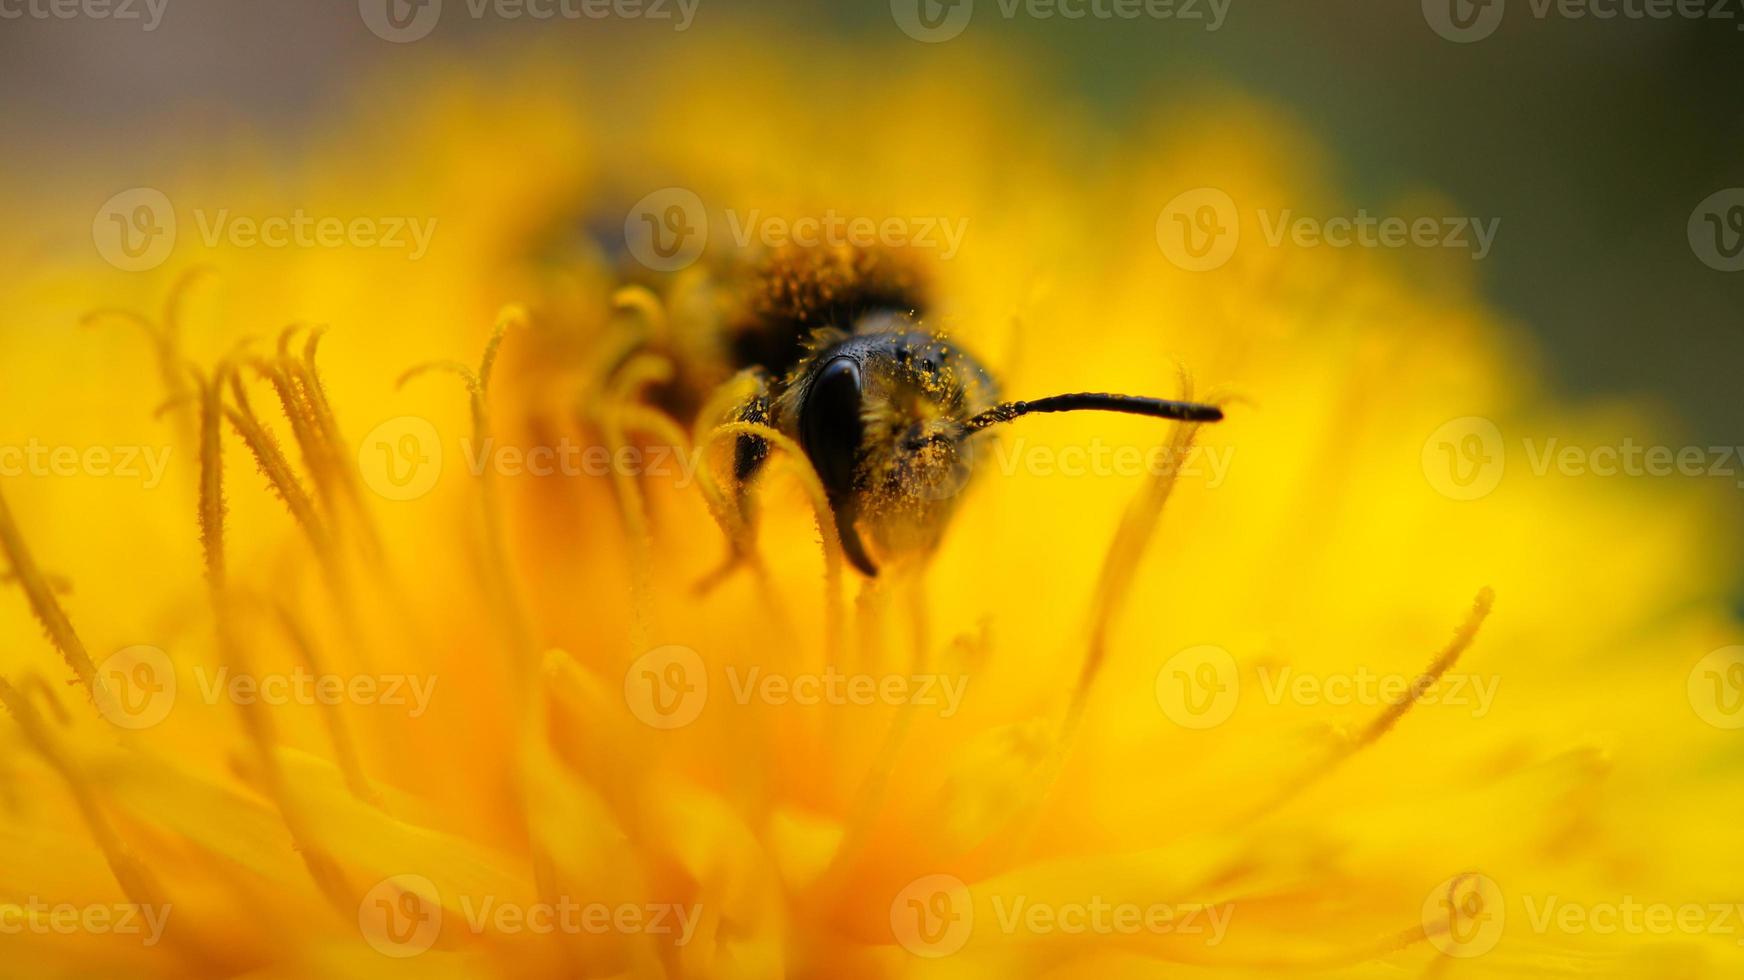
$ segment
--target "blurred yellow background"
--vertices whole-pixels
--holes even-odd
[[[430,35],[401,43],[372,34],[368,12],[252,13],[172,2],[144,44],[113,23],[19,20],[10,72],[29,74],[0,237],[0,447],[14,588],[0,596],[5,703],[0,909],[11,976],[962,975],[1731,976],[1744,960],[1736,813],[1744,664],[1736,619],[1738,476],[1601,472],[1607,448],[1705,449],[1738,421],[1716,377],[1738,335],[1713,316],[1737,287],[1694,252],[1685,219],[1723,180],[1667,189],[1662,245],[1565,213],[1525,150],[1458,194],[1416,150],[1348,144],[1352,115],[1458,131],[1464,114],[1424,106],[1367,116],[1415,43],[1457,53],[1410,9],[1406,26],[1237,5],[1201,43],[1184,24],[1029,24],[984,1],[960,37],[915,41],[882,4],[858,15],[700,9],[684,32],[639,19],[498,24],[451,0]],[[832,212],[963,231],[957,247],[923,249],[941,298],[932,322],[981,355],[1012,397],[1101,389],[1227,399],[1228,419],[1196,430],[1095,413],[1022,421],[1003,433],[925,576],[861,580],[825,559],[802,467],[789,465],[763,490],[762,567],[695,589],[727,551],[699,487],[660,479],[542,478],[467,464],[481,431],[503,445],[598,444],[634,419],[600,378],[627,321],[659,316],[676,332],[719,325],[677,279],[616,313],[638,201],[674,187],[702,201],[713,259],[748,221]],[[1327,246],[1332,215],[1500,219],[1495,249]],[[1530,315],[1586,309],[1563,274],[1594,238],[1662,257],[1671,275],[1604,274],[1610,327],[1579,342]],[[744,686],[752,671],[793,679],[831,672],[962,685],[961,703],[801,703]],[[1265,90],[1305,64],[1371,75],[1359,99],[1323,118]],[[270,703],[226,684],[229,678],[332,676],[346,693]],[[58,920],[40,905],[163,911],[161,936]],[[1134,472],[1069,460],[1192,442],[1189,470]],[[440,372],[395,383],[432,360],[475,366],[496,323],[506,328],[487,391]],[[236,225],[300,216],[346,227],[276,247]],[[526,924],[574,902],[641,915],[600,929]],[[1102,905],[1169,918],[1157,926],[1060,928]],[[1240,243],[1202,270],[1189,233],[1204,215]],[[1512,7],[1491,55],[1515,59],[1538,26]],[[674,721],[639,684],[675,671],[689,715]],[[1380,64],[1324,52],[1369,31]],[[1283,214],[1313,218],[1316,238],[1274,234]],[[1214,936],[1183,923],[1189,909],[1227,914]],[[250,431],[272,433],[286,470],[265,463]],[[394,467],[417,460],[429,482],[408,490]],[[1321,54],[1267,55],[1280,36]]]

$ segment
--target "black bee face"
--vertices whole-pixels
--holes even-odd
[[[993,386],[985,371],[969,356],[942,338],[917,330],[910,321],[894,316],[861,323],[854,335],[826,335],[799,369],[783,400],[804,449],[825,488],[846,556],[863,574],[875,574],[874,552],[880,560],[929,551],[936,545],[971,471],[971,434],[964,421],[995,403]]]

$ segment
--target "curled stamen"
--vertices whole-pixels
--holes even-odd
[[[330,403],[316,363],[319,346],[326,333],[324,324],[310,328],[301,360],[282,354],[281,361],[305,404],[305,411],[329,468],[331,480],[350,507],[359,541],[365,555],[380,568],[383,553],[379,535],[370,512],[366,506],[352,459]],[[288,329],[281,339],[281,350],[285,349],[295,327]]]
[[[486,344],[481,358],[478,377],[481,388],[487,395],[492,374],[502,344],[509,329],[524,329],[528,324],[528,315],[525,309],[517,304],[510,304],[500,311],[496,322]]]
[[[495,482],[487,470],[479,475],[479,502],[489,573],[485,576],[487,589],[507,634],[506,638],[517,666],[516,682],[526,682],[533,668],[536,649],[519,590],[515,585]],[[490,444],[490,425],[488,387],[501,346],[509,329],[527,325],[527,315],[519,305],[508,305],[500,312],[481,355],[479,367],[476,373],[469,367],[454,360],[440,360],[417,365],[403,373],[396,383],[400,386],[427,373],[446,372],[457,376],[466,384],[474,441],[481,447]]]
[[[611,297],[611,304],[614,311],[638,314],[646,325],[648,338],[656,342],[664,340],[668,333],[668,320],[664,304],[660,298],[644,285],[628,285],[618,289]]]
[[[789,459],[811,504],[820,535],[825,562],[825,592],[826,650],[839,650],[843,615],[841,590],[843,557],[834,515],[821,480],[801,447],[792,439],[770,426],[748,422],[727,422],[714,427],[698,451],[706,454],[719,440],[744,435],[755,436],[763,439]]]
[[[92,311],[81,318],[81,325],[90,327],[116,321],[141,328],[151,344],[163,384],[165,403],[159,413],[189,404],[192,400],[183,371],[184,360],[180,352],[180,334],[183,304],[187,294],[201,277],[211,274],[210,267],[198,266],[180,276],[172,287],[165,302],[161,321],[155,322],[140,314],[126,309],[104,308]],[[184,415],[178,422],[183,445],[194,445],[193,418]]]
[[[470,367],[460,362],[448,359],[442,359],[421,363],[405,370],[396,380],[396,388],[402,388],[411,381],[429,374],[444,372],[453,374],[461,378],[465,383],[469,392],[475,396],[482,393],[479,378]]]
[[[177,277],[166,295],[163,311],[162,329],[165,337],[173,344],[178,343],[182,326],[182,313],[188,295],[201,280],[217,277],[216,268],[210,265],[202,264],[191,267]]]
[[[749,375],[739,374],[717,387],[697,414],[690,437],[691,443],[698,447],[698,484],[708,510],[728,542],[729,554],[720,568],[704,581],[711,584],[744,563],[759,564],[754,549],[754,528],[745,511],[732,500],[718,482],[702,448],[711,445],[710,433],[719,420],[727,417],[732,407],[743,403],[757,384]]]

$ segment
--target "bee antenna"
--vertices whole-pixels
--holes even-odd
[[[970,418],[964,424],[965,431],[970,433],[1026,415],[1034,414],[1091,410],[1116,412],[1192,422],[1215,422],[1224,418],[1220,407],[1199,403],[1167,400],[1148,397],[1101,393],[1071,393],[1051,396],[1031,401],[1017,401],[1001,403]]]

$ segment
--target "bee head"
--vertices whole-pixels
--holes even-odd
[[[798,367],[777,411],[789,419],[823,485],[846,557],[864,574],[875,575],[877,563],[910,555],[927,555],[935,548],[974,469],[975,446],[987,428],[1028,414],[1085,410],[1110,411],[1195,422],[1218,421],[1223,413],[1215,406],[1134,396],[1093,393],[1062,394],[1032,401],[998,402],[996,387],[986,371],[970,356],[942,337],[917,330],[911,320],[894,314],[861,321],[852,335],[830,330],[815,336],[810,356]]]
[[[994,404],[994,385],[978,363],[942,338],[892,325],[866,330],[824,348],[808,361],[792,391],[798,437],[821,481],[835,517],[846,557],[864,574],[875,574],[876,564],[908,554],[925,554],[935,547],[972,469],[970,433],[963,421]]]

